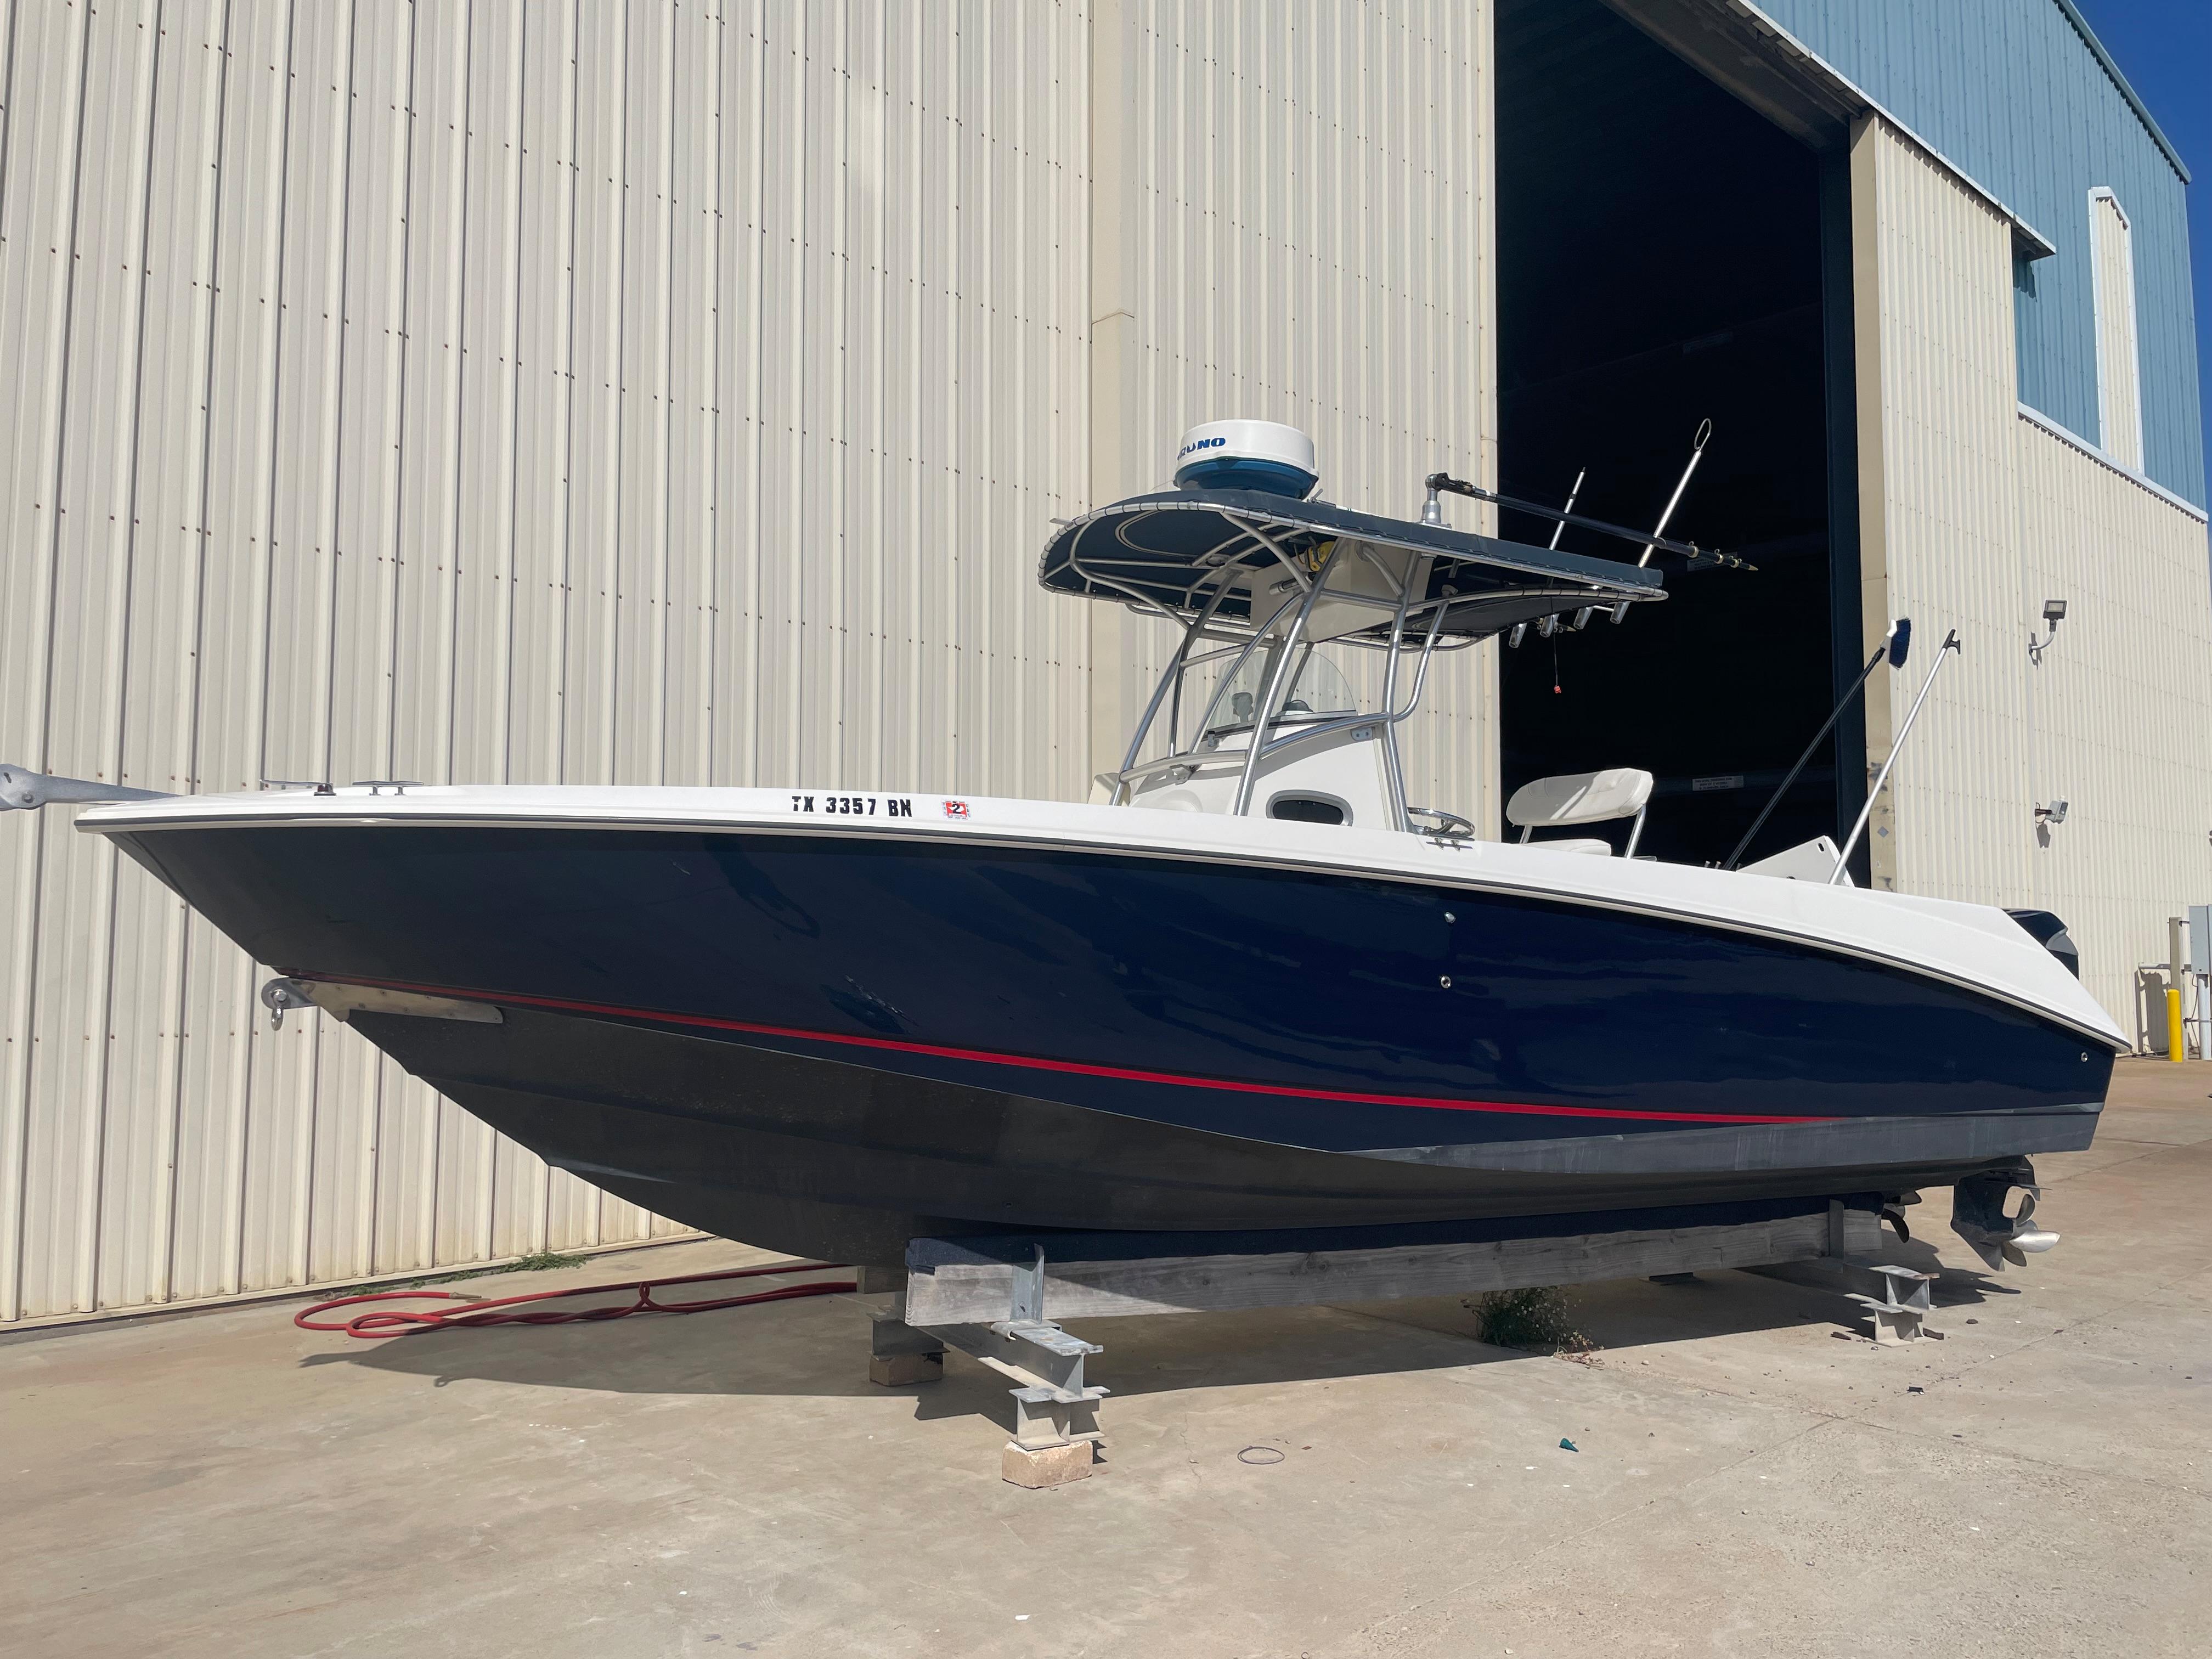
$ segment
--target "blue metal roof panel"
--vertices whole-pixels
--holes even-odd
[[[2072,0],[2055,0],[2057,4],[2185,184],[2192,181],[2192,173],[2183,159]]]
[[[2089,190],[2109,186],[2133,225],[2146,475],[2197,505],[2207,501],[2186,219],[2186,173],[2065,0],[1984,0],[1975,6],[1929,5],[1916,0],[1755,0],[1759,9],[2035,226],[2058,250],[2026,269],[2016,308],[2021,400],[2075,433],[2100,432],[2089,241]]]

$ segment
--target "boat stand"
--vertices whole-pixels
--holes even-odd
[[[1941,1340],[1943,1333],[1928,1328],[1925,1319],[1932,1310],[1931,1291],[1935,1275],[1904,1267],[1870,1260],[1855,1251],[1844,1205],[1832,1202],[1828,1217],[1828,1247],[1824,1255],[1809,1260],[1763,1264],[1744,1269],[1760,1276],[1839,1291],[1865,1309],[1871,1339],[1878,1345],[1893,1346],[1927,1338]]]
[[[941,1379],[945,1347],[957,1348],[1012,1382],[1015,1430],[1002,1457],[1002,1474],[1012,1483],[1033,1487],[1059,1485],[1091,1474],[1103,1438],[1097,1414],[1108,1389],[1085,1382],[1084,1363],[1103,1348],[1075,1337],[1042,1316],[1048,1273],[1042,1248],[1033,1245],[1030,1261],[1008,1261],[1005,1294],[968,1310],[980,1315],[1003,1310],[1000,1319],[950,1317],[943,1308],[929,1315],[915,1314],[908,1291],[896,1293],[889,1308],[872,1313],[871,1381],[890,1387]],[[950,1244],[953,1241],[917,1240],[908,1247],[911,1264],[915,1246]],[[875,1288],[874,1276],[864,1273],[862,1290]]]
[[[911,1239],[904,1270],[864,1269],[862,1292],[896,1292],[890,1306],[874,1314],[870,1378],[886,1387],[907,1386],[940,1379],[947,1347],[964,1352],[1010,1382],[1015,1431],[1002,1455],[1005,1479],[1028,1487],[1055,1486],[1091,1475],[1104,1443],[1098,1413],[1108,1390],[1086,1381],[1085,1363],[1103,1347],[1068,1334],[1059,1321],[1456,1295],[1635,1277],[1666,1278],[1741,1268],[1840,1291],[1862,1305],[1874,1341],[1886,1345],[1927,1337],[1931,1275],[1872,1260],[1881,1243],[1881,1198],[1858,1194],[1680,1209],[1445,1224],[1219,1234],[1065,1234]]]

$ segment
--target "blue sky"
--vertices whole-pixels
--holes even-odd
[[[2189,167],[2193,181],[2188,189],[2192,270],[2197,328],[2200,401],[2205,405],[2208,453],[2212,454],[2212,0],[2076,0],[2076,5]]]

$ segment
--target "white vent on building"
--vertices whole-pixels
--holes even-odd
[[[2091,250],[2100,411],[2100,445],[2115,462],[2140,472],[2143,465],[2142,422],[2130,222],[2111,188],[2099,186],[2089,192]]]

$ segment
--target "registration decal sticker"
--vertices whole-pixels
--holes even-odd
[[[946,817],[952,819],[967,819],[970,814],[967,802],[948,799],[944,802],[944,811]]]

